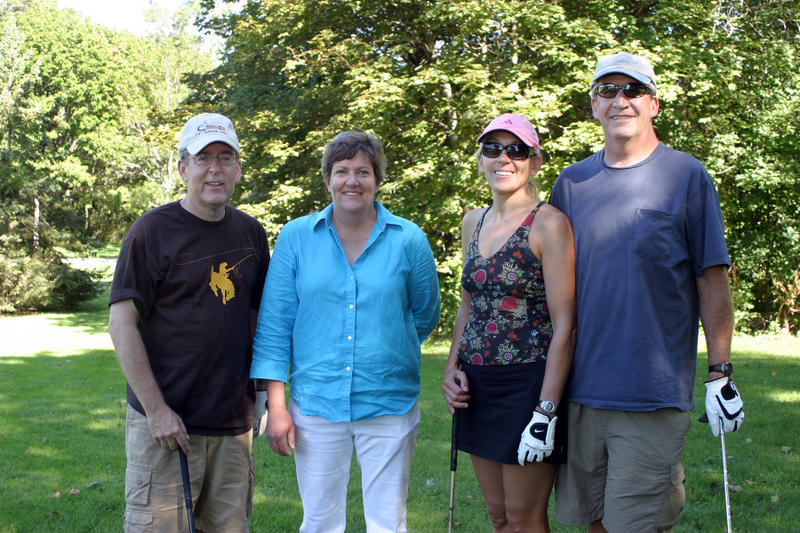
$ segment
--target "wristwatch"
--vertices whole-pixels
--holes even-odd
[[[728,362],[724,362],[724,363],[708,366],[708,373],[715,372],[721,372],[726,376],[730,377],[733,371],[733,367],[732,363]]]
[[[544,413],[550,415],[555,413],[557,408],[555,403],[549,400],[543,400],[538,403],[538,407],[542,409]]]

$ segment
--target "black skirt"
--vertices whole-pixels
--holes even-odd
[[[467,374],[470,397],[467,408],[458,411],[459,421],[458,450],[486,459],[506,464],[518,464],[518,449],[522,433],[532,417],[533,411],[538,403],[545,372],[546,361],[509,365],[474,365],[462,360],[461,369]],[[566,409],[562,402],[557,411],[557,416],[554,451],[543,462],[551,464],[562,464],[566,462]]]

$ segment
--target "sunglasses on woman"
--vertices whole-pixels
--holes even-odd
[[[482,155],[489,158],[498,158],[504,149],[511,160],[524,160],[531,156],[531,152],[530,147],[522,143],[516,143],[505,146],[497,142],[484,143],[482,150]]]
[[[595,86],[594,93],[603,98],[615,98],[619,90],[621,89],[626,97],[631,98],[638,98],[643,96],[646,94],[653,94],[652,89],[647,85],[640,83],[628,83],[620,85],[609,83],[606,83]]]

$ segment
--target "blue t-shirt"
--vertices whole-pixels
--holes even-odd
[[[376,201],[377,220],[363,252],[350,267],[332,221],[332,204],[322,212],[290,221],[282,230],[275,245],[266,283],[256,330],[251,378],[290,381],[292,398],[305,416],[321,416],[335,422],[364,420],[383,415],[399,415],[407,413],[417,401],[420,389],[420,344],[438,324],[440,308],[437,272],[432,252],[425,234],[412,222],[393,215]]]
[[[624,169],[605,165],[602,151],[564,170],[556,181],[549,202],[569,216],[575,236],[578,331],[576,349],[565,399],[595,408],[642,411],[671,407],[686,411],[694,408],[693,390],[696,372],[699,307],[696,280],[708,267],[731,264],[724,238],[723,219],[715,187],[703,165],[692,157],[660,144],[646,160]]]

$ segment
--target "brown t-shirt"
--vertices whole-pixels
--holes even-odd
[[[122,244],[108,304],[132,298],[141,316],[138,326],[156,379],[169,406],[183,417],[189,433],[213,436],[241,434],[251,429],[253,400],[248,394],[250,362],[252,358],[251,309],[258,310],[269,261],[269,252],[265,230],[254,218],[228,206],[223,221],[211,222],[195,217],[175,202],[147,212],[131,226]],[[128,385],[128,402],[136,410],[145,415],[141,404]]]

